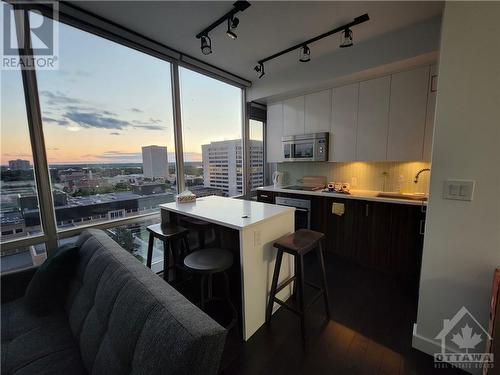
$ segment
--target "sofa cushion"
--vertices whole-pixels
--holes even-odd
[[[2,305],[1,318],[2,335],[1,350],[1,373],[6,375],[43,374],[85,374],[85,370],[79,354],[79,348],[70,331],[66,316],[62,309],[55,310],[50,314],[43,316],[37,316],[30,313],[26,308],[23,298],[15,301]]]
[[[101,230],[89,230],[82,234],[82,238],[76,243],[80,245],[80,259],[67,296],[66,309],[72,333],[78,342],[84,365],[88,373],[123,374],[213,374],[217,372],[225,340],[226,333],[224,329],[121,247]]]
[[[50,254],[44,263],[37,270],[27,288],[24,300],[27,308],[31,313],[39,316],[48,314],[55,308],[60,306],[64,298],[68,282],[72,276],[78,260],[78,247],[72,244],[68,244],[60,247]]]

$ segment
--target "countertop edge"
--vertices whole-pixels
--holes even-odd
[[[166,204],[159,205],[160,209],[191,217],[210,222],[214,224],[226,227],[240,231],[263,223],[270,219],[278,217],[295,211],[295,207],[287,207],[288,209],[281,212],[276,213],[269,217],[264,218],[256,222],[250,223],[246,225],[242,226],[237,225],[227,222],[225,222],[207,217],[202,215],[197,215],[195,214],[169,208],[170,207],[165,207]]]
[[[427,206],[427,201],[414,200],[380,197],[364,195],[357,194],[359,195],[336,193],[330,193],[319,191],[311,191],[297,190],[281,188],[276,188],[273,186],[265,186],[257,188],[257,190],[262,191],[277,192],[282,193],[295,194],[315,196],[319,196],[336,198],[345,199],[353,199],[370,201],[386,203],[401,204],[420,206]]]

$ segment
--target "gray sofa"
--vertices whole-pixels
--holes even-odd
[[[99,230],[87,230],[79,238],[80,251],[77,269],[69,284],[63,307],[41,318],[29,314],[24,307],[22,298],[1,305],[1,370],[2,375],[47,374],[107,374],[217,374],[227,332],[219,325],[138,261],[103,232]]]

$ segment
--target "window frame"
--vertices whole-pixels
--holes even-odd
[[[59,12],[57,22],[64,23],[77,29],[106,39],[110,41],[160,59],[171,64],[171,76],[172,104],[176,168],[177,188],[179,192],[185,190],[183,153],[179,66],[192,70],[241,89],[242,145],[245,151],[242,157],[244,185],[241,197],[248,197],[251,191],[249,147],[249,118],[247,114],[246,95],[246,88],[250,86],[251,82],[211,65],[179,52],[102,18],[98,17],[69,4],[59,3]],[[48,255],[58,247],[59,240],[76,235],[89,228],[98,228],[103,229],[144,220],[162,214],[157,212],[109,220],[103,223],[83,225],[73,228],[59,229],[57,225],[43,129],[36,70],[21,70],[30,138],[30,142],[33,154],[33,163],[38,200],[42,234],[17,239],[5,240],[1,245],[3,249],[8,250],[44,242]],[[25,42],[18,45],[31,46],[30,33],[24,32],[22,25],[29,28],[29,10],[39,10],[43,16],[51,18],[52,14],[44,5],[36,4],[19,6],[14,3],[13,7],[19,10],[15,20],[17,34],[24,36]],[[33,56],[31,48],[19,48],[20,55]]]

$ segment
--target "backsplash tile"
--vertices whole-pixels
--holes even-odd
[[[287,184],[294,184],[304,176],[327,176],[327,181],[346,182],[350,184],[352,189],[365,190],[387,191],[409,193],[427,193],[428,191],[430,173],[425,172],[420,175],[418,185],[413,182],[415,174],[422,168],[430,168],[430,163],[422,161],[414,161],[410,162],[309,162],[287,163],[277,163],[277,170],[285,173],[285,180]]]

